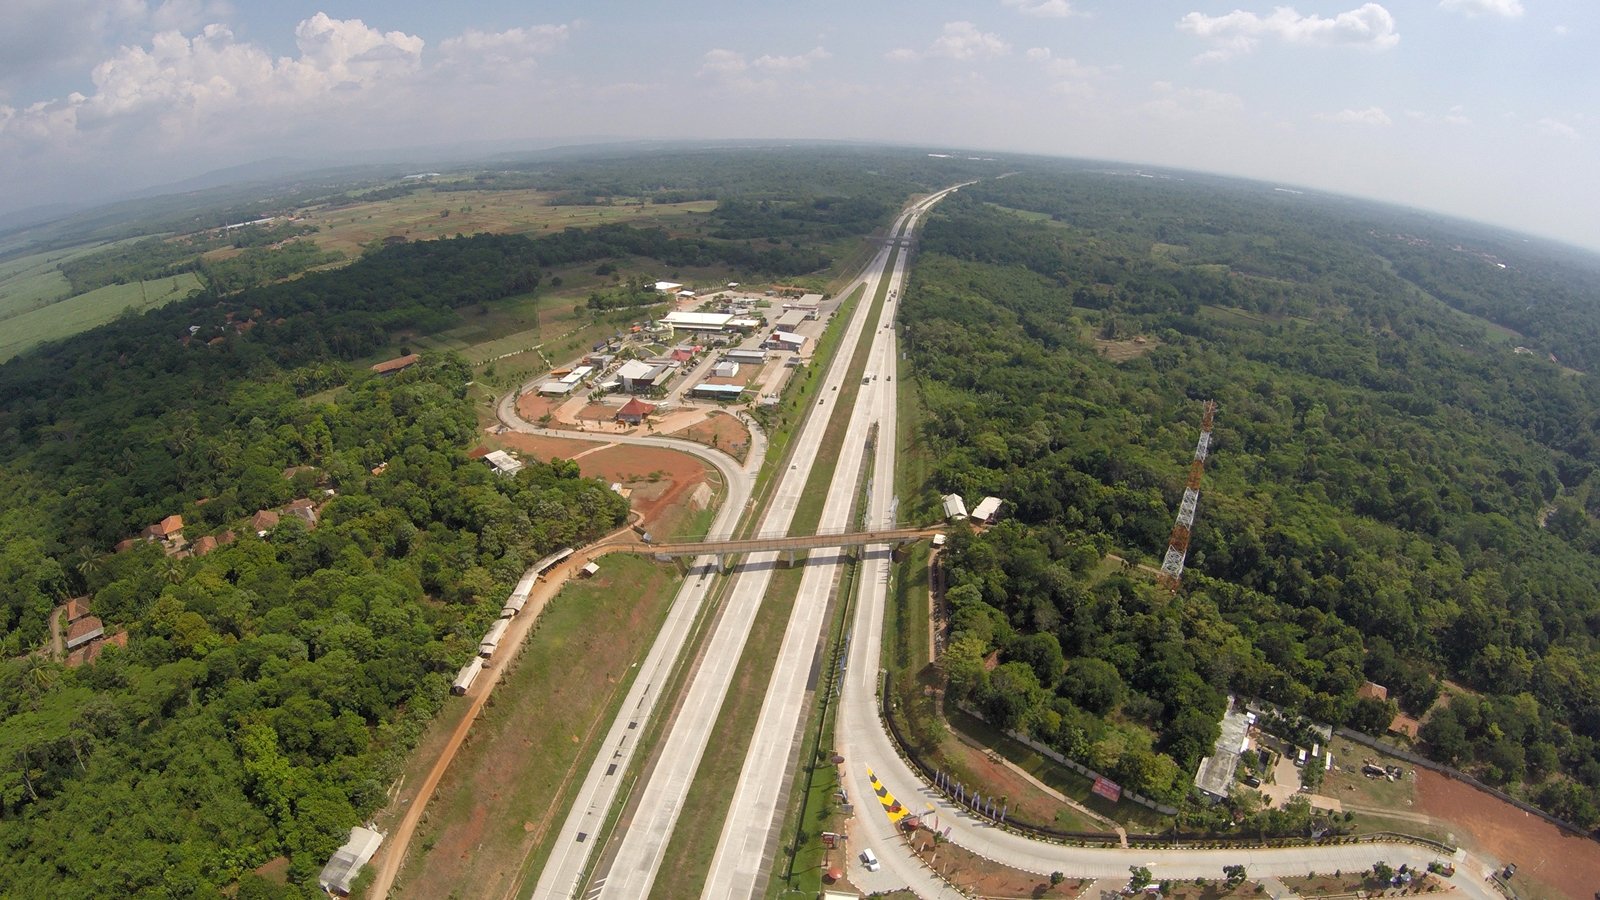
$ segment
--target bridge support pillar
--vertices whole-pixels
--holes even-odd
[[[795,550],[789,550],[787,556],[788,563],[788,567],[793,568],[795,561]]]
[[[717,556],[717,564],[719,572],[726,570],[726,558],[724,554],[718,553]]]

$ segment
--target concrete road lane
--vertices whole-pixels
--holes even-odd
[[[818,648],[828,596],[845,556],[837,551],[816,551],[808,559],[799,590],[724,825],[702,895],[703,900],[743,900],[764,890],[779,826],[779,800],[792,777],[811,670]],[[886,356],[892,353],[893,335],[894,303],[886,299],[878,317],[868,324],[872,333],[866,377],[877,379],[861,386],[849,422],[818,527],[819,533],[848,527],[872,426],[883,421],[887,381],[881,374]],[[943,196],[943,192],[918,204],[898,234],[911,234],[921,213]],[[878,431],[878,443],[893,442],[893,427]],[[894,272],[903,275],[907,253],[898,257]],[[892,479],[877,478],[874,483],[886,485],[892,494]],[[891,274],[890,291],[899,288]]]
[[[929,787],[899,755],[879,716],[883,627],[891,569],[888,547],[873,547],[864,552],[860,581],[863,592],[856,608],[835,744],[845,758],[844,782],[859,810],[852,832],[873,849],[885,867],[922,898],[953,896],[950,888],[913,855],[883,811],[874,802],[865,769],[870,766],[886,788],[916,813],[934,813],[956,844],[996,862],[1041,875],[1059,871],[1073,878],[1126,877],[1130,866],[1148,866],[1156,879],[1219,878],[1224,865],[1244,864],[1252,878],[1304,875],[1307,871],[1364,870],[1378,860],[1421,867],[1446,856],[1421,844],[1393,843],[1264,849],[1204,850],[1170,849],[1068,848],[1003,831],[951,803]],[[1472,900],[1504,900],[1480,878],[1481,863],[1458,852],[1457,859],[1466,861],[1452,881]],[[870,527],[881,526],[889,514],[893,493],[889,478],[873,484]],[[881,427],[886,434],[894,433],[895,410],[892,384],[885,384],[870,401],[883,404]],[[896,446],[890,439],[879,443],[875,465],[879,472],[893,472]],[[884,375],[897,374],[898,349],[891,329],[882,364]]]
[[[640,900],[648,895],[735,672],[753,621],[768,587],[776,554],[754,554],[735,569],[724,609],[699,667],[688,684],[682,707],[664,740],[659,760],[641,792],[639,803],[610,863],[597,896],[598,900]],[[761,534],[786,535],[815,460],[832,408],[826,404],[838,396],[856,346],[862,334],[872,298],[889,252],[886,247],[859,281],[865,292],[849,319],[838,350],[814,396],[822,400],[793,437],[789,469],[777,473],[774,495],[759,528]]]
[[[561,828],[533,896],[547,898],[568,898],[587,868],[593,838],[602,827],[636,749],[637,737],[647,724],[696,618],[715,582],[715,556],[697,557],[623,702],[620,714],[613,722]],[[668,437],[607,435],[538,429],[515,414],[515,393],[503,399],[498,409],[502,422],[520,432],[599,443],[625,443],[687,452],[717,467],[727,485],[727,493],[711,527],[711,534],[719,539],[731,536],[751,497],[757,471],[765,452],[765,434],[752,429],[752,445],[745,466],[738,466],[731,457],[700,444]]]

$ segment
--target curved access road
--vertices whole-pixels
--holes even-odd
[[[900,756],[879,715],[880,660],[891,563],[888,546],[867,547],[861,566],[861,592],[855,614],[836,730],[836,746],[845,758],[844,782],[857,808],[855,839],[867,841],[893,878],[924,898],[959,896],[915,857],[876,801],[866,771],[869,766],[889,791],[912,813],[937,815],[940,827],[949,827],[949,840],[979,855],[1014,868],[1043,875],[1059,871],[1072,878],[1126,878],[1132,865],[1149,867],[1155,879],[1221,878],[1223,866],[1243,864],[1252,879],[1305,875],[1309,872],[1362,871],[1379,861],[1422,867],[1445,856],[1425,846],[1402,842],[1278,848],[1212,850],[1121,848],[1074,848],[1028,838],[997,828],[954,804],[932,789]],[[875,348],[872,366],[887,378],[863,386],[857,407],[876,411],[882,438],[876,446],[875,472],[895,472],[896,396],[888,375],[897,374],[899,354],[895,329],[885,329],[881,350]],[[1488,868],[1460,851],[1454,883],[1472,900],[1505,900],[1482,879]],[[893,477],[875,477],[869,499],[868,528],[882,528],[892,516]],[[873,883],[874,891],[890,885]]]
[[[763,702],[701,895],[702,900],[745,900],[766,890],[765,875],[773,861],[781,822],[780,799],[791,781],[812,670],[830,594],[847,553],[843,550],[812,551],[807,559],[798,592]],[[894,443],[893,422],[884,427],[881,398],[893,389],[883,365],[892,348],[896,301],[909,254],[901,251],[891,272],[886,258],[876,266],[882,277],[872,282],[872,293],[863,297],[864,310],[870,308],[883,278],[887,278],[886,299],[877,319],[866,323],[871,332],[865,377],[870,380],[858,392],[820,518],[818,533],[843,530],[849,523],[866,457],[864,451],[873,425],[879,425],[877,444]],[[956,187],[926,197],[910,207],[892,234],[896,244],[913,235],[920,217]],[[876,470],[876,481],[892,489],[893,479]],[[841,352],[842,365],[848,367],[850,359]]]
[[[642,663],[559,832],[553,837],[552,850],[535,894],[541,897],[568,897],[586,871],[594,844],[589,839],[601,831],[606,817],[616,799],[642,733],[647,726],[716,577],[716,556],[697,556],[654,643]],[[685,452],[712,465],[720,472],[728,488],[709,532],[713,539],[731,538],[750,501],[758,472],[766,452],[766,435],[751,423],[751,446],[742,467],[726,454],[689,440],[659,436],[625,436],[543,429],[524,421],[516,412],[517,391],[501,399],[497,410],[500,421],[517,432],[598,443],[621,443]],[[531,381],[523,390],[537,385]]]

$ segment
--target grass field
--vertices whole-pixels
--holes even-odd
[[[395,896],[499,898],[540,867],[548,854],[550,838],[560,830],[559,811],[565,809],[599,747],[606,723],[626,693],[636,663],[647,651],[672,601],[678,580],[675,570],[634,556],[614,554],[604,560],[601,575],[594,580],[570,583],[550,604],[441,787],[418,836],[420,850],[408,861]]]
[[[490,191],[440,192],[421,190],[405,197],[333,208],[323,207],[306,210],[300,221],[323,228],[313,239],[324,249],[337,249],[354,258],[365,244],[393,235],[415,240],[482,232],[530,232],[628,222],[640,227],[659,226],[682,232],[703,226],[704,215],[716,207],[715,201],[698,201],[676,204],[593,206],[547,206],[552,193],[536,191]]]
[[[129,308],[141,312],[187,296],[202,287],[199,278],[191,272],[167,278],[124,285],[111,285],[73,297],[0,321],[0,363],[41,342],[60,339],[109,322]]]
[[[836,852],[824,847],[820,836],[824,831],[841,832],[844,826],[835,796],[841,787],[838,767],[831,763],[837,712],[837,681],[838,667],[853,607],[851,600],[857,587],[859,560],[853,557],[842,574],[829,627],[830,643],[822,661],[821,675],[815,700],[828,699],[828,703],[814,702],[804,726],[802,744],[791,793],[792,800],[780,832],[780,848],[764,893],[769,900],[796,891],[813,897],[822,891],[822,876]]]
[[[56,302],[71,292],[70,282],[59,271],[52,267],[36,271],[17,274],[0,281],[0,322]]]

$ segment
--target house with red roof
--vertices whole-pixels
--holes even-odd
[[[615,420],[634,425],[639,424],[655,411],[655,406],[633,397],[616,413]]]

